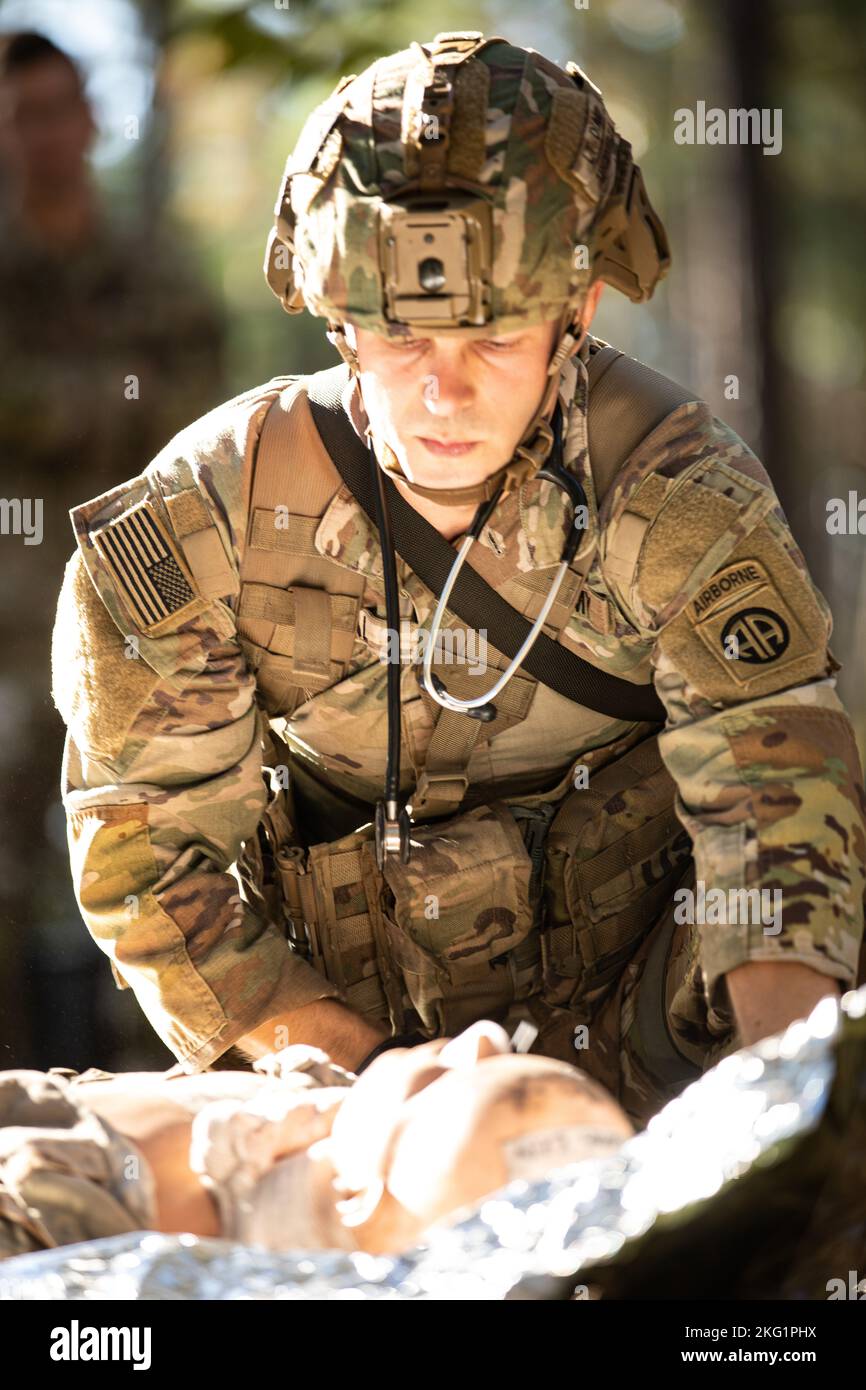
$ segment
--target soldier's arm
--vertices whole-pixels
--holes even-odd
[[[748,1045],[760,1039],[781,1032],[792,1020],[806,1018],[819,1001],[828,995],[839,998],[840,985],[811,967],[792,961],[773,962],[765,961],[750,961],[731,970],[725,976],[742,1043]]]
[[[302,1026],[306,1007],[339,992],[289,947],[279,926],[270,920],[262,897],[241,893],[237,865],[244,841],[252,839],[268,801],[255,682],[238,641],[232,607],[215,592],[230,592],[236,567],[230,530],[187,464],[177,459],[170,469],[170,484],[186,497],[170,514],[156,467],[73,513],[80,546],[67,565],[54,631],[53,696],[67,726],[62,785],[73,879],[82,915],[95,941],[110,958],[118,983],[131,985],[154,1029],[189,1071],[202,1069],[271,1018],[288,1018],[292,1041],[329,1042],[319,1026],[307,1036]],[[358,1061],[379,1038],[373,1029],[373,1041],[358,1040]]]
[[[863,929],[863,893],[866,862],[863,780],[853,730],[835,689],[836,665],[827,645],[832,623],[827,605],[811,580],[766,473],[742,440],[694,403],[675,411],[636,464],[618,523],[634,536],[639,559],[617,600],[653,644],[655,685],[668,713],[659,748],[678,787],[677,811],[693,842],[697,880],[709,891],[741,889],[766,890],[764,921],[740,910],[737,921],[699,922],[700,958],[708,1006],[729,1018],[733,1007],[742,1036],[753,1040],[806,1013],[823,994],[854,984]]]
[[[372,1024],[337,999],[321,999],[297,1010],[278,1014],[240,1039],[238,1044],[249,1056],[256,1059],[289,1045],[300,1042],[323,1048],[334,1061],[348,1069],[353,1069],[390,1033],[384,1026]]]

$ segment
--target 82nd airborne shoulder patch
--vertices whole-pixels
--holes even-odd
[[[155,634],[174,626],[186,610],[198,611],[203,602],[193,579],[166,527],[153,504],[146,499],[104,526],[90,530],[90,538],[111,578],[118,596],[136,624],[145,632]]]
[[[769,666],[779,669],[800,658],[808,647],[808,636],[764,567],[757,560],[742,560],[719,571],[691,601],[691,617],[696,632],[714,657],[725,665],[731,677],[741,685],[753,681],[757,668]]]

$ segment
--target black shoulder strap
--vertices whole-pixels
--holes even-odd
[[[622,465],[641,441],[680,404],[696,399],[693,393],[642,363],[625,355],[605,342],[596,349],[591,349],[588,366],[589,392],[587,428],[589,453],[597,502],[600,506]]]
[[[521,665],[531,676],[572,701],[614,719],[664,723],[665,710],[652,685],[637,685],[598,669],[542,632]],[[341,396],[348,382],[348,367],[341,365],[308,378],[308,398],[314,423],[331,458],[351,492],[370,518],[375,518],[374,486],[370,473],[368,453],[341,406]],[[389,478],[385,479],[395,550],[435,595],[441,594],[456,556],[452,545],[403,498]],[[498,594],[469,564],[464,565],[448,602],[449,609],[472,628],[485,627],[494,646],[510,658],[516,654],[532,625]],[[669,413],[669,406],[657,419]]]

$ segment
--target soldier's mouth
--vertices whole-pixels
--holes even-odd
[[[444,443],[437,440],[419,436],[420,441],[433,455],[454,457],[467,453],[476,447],[479,441],[460,441],[449,443]]]

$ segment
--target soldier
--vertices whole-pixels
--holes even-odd
[[[453,1034],[481,1017],[528,1027],[533,1051],[577,1064],[604,1084],[639,1125],[717,1058],[806,1014],[821,996],[854,984],[863,927],[864,835],[862,776],[850,723],[836,695],[828,607],[812,584],[765,471],[747,446],[693,394],[588,335],[603,281],[638,301],[647,299],[670,263],[666,239],[630,153],[588,77],[498,38],[445,33],[346,78],[304,127],[280,188],[265,270],[285,309],[322,315],[345,365],[307,377],[278,377],[219,408],[178,435],[137,478],[71,510],[78,546],[67,567],[54,634],[54,699],[68,727],[62,778],[74,882],[88,927],[185,1071],[205,1070],[236,1045],[253,1058],[294,1042],[317,1046],[356,1072],[383,1048]]]

